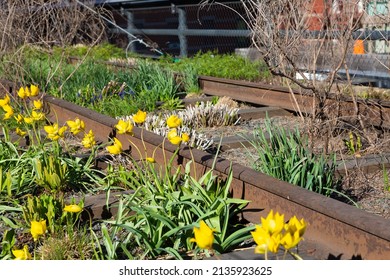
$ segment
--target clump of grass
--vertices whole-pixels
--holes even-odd
[[[64,232],[59,231],[56,236],[52,236],[44,240],[43,244],[37,249],[36,255],[36,259],[47,260],[84,260],[93,259],[94,255],[94,251],[93,242],[91,242],[90,237],[88,237],[86,232],[80,232],[70,235]]]
[[[259,128],[253,132],[253,138],[248,140],[250,144],[256,150],[255,154],[248,153],[249,158],[254,159],[253,168],[268,175],[315,192],[328,196],[335,196],[339,195],[345,197],[340,191],[340,181],[334,176],[336,165],[336,155],[332,154],[327,156],[322,154],[318,155],[313,153],[309,148],[309,144],[308,137],[301,134],[298,128],[288,130],[283,127],[273,124],[271,120],[267,119],[264,130]]]

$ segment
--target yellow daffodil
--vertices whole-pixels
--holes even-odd
[[[284,215],[285,214],[281,215],[277,212],[274,214],[273,210],[270,210],[270,211],[266,218],[261,217],[261,224],[264,229],[272,235],[273,234],[277,234],[281,232],[283,230],[285,222],[284,221]]]
[[[70,120],[66,122],[70,129],[71,133],[75,135],[79,133],[85,129],[85,125],[84,121],[83,121],[78,118],[77,118],[73,121]]]
[[[35,100],[33,101],[34,109],[39,110],[43,107],[43,103],[39,100]]]
[[[107,146],[106,148],[109,153],[115,155],[120,154],[122,151],[122,145],[120,141],[116,138],[114,138],[114,144],[110,146]]]
[[[31,96],[33,97],[38,95],[39,91],[39,90],[38,86],[34,85],[31,85],[30,88],[30,92],[29,90],[30,96]]]
[[[189,143],[190,138],[188,134],[186,133],[182,133],[182,136],[181,137],[183,142],[187,143],[188,141]]]
[[[182,123],[182,120],[178,117],[175,115],[171,115],[167,120],[166,122],[169,128],[175,128],[179,127]]]
[[[17,93],[18,96],[23,99],[27,97],[28,97],[28,92],[26,92],[24,87],[20,87],[20,88]]]
[[[21,124],[23,121],[23,116],[20,114],[19,114],[15,117],[14,117],[18,124]]]
[[[78,213],[82,211],[84,209],[78,205],[74,204],[70,204],[72,205],[66,205],[63,210],[63,211],[73,213]]]
[[[28,249],[28,245],[24,245],[23,249],[18,249],[12,250],[12,253],[14,256],[15,257],[14,260],[28,260],[32,259],[32,257]]]
[[[15,133],[16,131],[16,134],[22,137],[25,136],[27,132],[23,131],[18,127],[17,126]]]
[[[40,112],[32,111],[31,113],[31,117],[34,121],[38,121],[46,119],[45,118],[45,117],[44,113]]]
[[[180,145],[182,141],[182,138],[178,136],[176,136],[169,139],[169,141],[174,145]]]
[[[302,237],[305,232],[306,228],[307,225],[305,220],[303,218],[300,220],[298,220],[296,216],[293,216],[285,226],[285,230],[293,235],[296,233],[294,232],[298,232],[299,236]]]
[[[91,148],[96,145],[95,137],[93,131],[91,130],[86,134],[84,136],[82,142],[81,142],[84,147],[88,149]]]
[[[138,110],[138,112],[134,115],[133,116],[133,121],[138,124],[140,124],[144,123],[146,119],[147,113],[140,110]]]
[[[2,107],[3,109],[6,113],[4,115],[3,120],[5,120],[9,119],[13,116],[14,112],[13,108],[8,104],[6,105],[5,105]]]
[[[43,220],[39,222],[37,221],[32,221],[31,223],[31,227],[30,231],[35,242],[36,241],[37,241],[40,236],[45,234],[45,233],[47,229],[46,224],[46,220]]]
[[[64,136],[64,134],[67,128],[66,126],[59,128],[58,123],[54,123],[53,125],[49,126],[44,126],[44,130],[46,131],[47,135],[48,138],[54,141],[58,140],[59,138],[63,138]]]
[[[32,124],[34,121],[32,117],[24,117],[23,119],[26,124]]]
[[[155,159],[152,157],[147,157],[146,160],[151,163],[155,163]]]
[[[10,98],[8,94],[2,99],[0,99],[0,107],[5,107],[3,106],[9,105],[10,101]]]
[[[190,242],[196,242],[197,246],[202,249],[212,249],[212,245],[214,240],[214,236],[213,234],[214,230],[210,229],[207,225],[202,219],[200,222],[200,227],[194,227],[194,229],[193,229],[195,237],[190,239]]]
[[[119,120],[115,127],[119,134],[124,134],[129,133],[127,134],[132,134],[133,128],[133,124],[129,121]]]

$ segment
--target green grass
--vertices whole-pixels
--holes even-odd
[[[215,52],[208,52],[206,53],[199,53],[192,57],[187,58],[183,58],[177,61],[168,56],[166,57],[162,57],[159,62],[169,68],[180,73],[185,72],[188,67],[192,67],[196,71],[198,75],[203,75],[231,79],[237,79],[251,81],[256,81],[269,79],[271,75],[264,62],[260,61],[253,62],[241,56],[233,54],[219,54]]]
[[[340,191],[340,181],[335,177],[336,159],[335,153],[330,155],[314,154],[309,148],[308,136],[301,134],[298,128],[293,128],[289,130],[283,127],[273,124],[271,120],[267,119],[265,123],[265,129],[259,128],[253,131],[253,139],[248,139],[251,146],[255,149],[255,153],[248,152],[248,157],[253,160],[253,168],[268,175],[323,195],[335,197],[339,196],[346,199],[353,204],[355,203]]]
[[[150,112],[156,110],[156,101],[163,101],[173,106],[178,102],[174,102],[182,92],[193,93],[199,93],[198,75],[206,75],[233,79],[256,80],[267,79],[270,75],[262,62],[252,62],[240,56],[229,54],[219,54],[211,52],[203,54],[199,53],[193,57],[182,59],[175,63],[171,57],[163,57],[157,61],[146,59],[138,59],[135,69],[115,69],[98,61],[107,60],[111,58],[124,58],[125,54],[123,50],[109,44],[104,44],[90,48],[82,45],[62,48],[55,47],[50,50],[28,46],[21,47],[16,53],[5,55],[0,62],[0,74],[3,78],[28,84],[38,84],[41,90],[49,94],[114,117],[134,113],[139,109]],[[68,56],[84,57],[81,64],[68,64]],[[174,71],[182,74],[181,79],[175,78]],[[123,85],[121,91],[116,90]],[[118,85],[112,89],[112,84]]]

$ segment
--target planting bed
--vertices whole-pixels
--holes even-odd
[[[306,241],[314,246],[307,250],[316,256],[313,258],[327,258],[331,255],[336,256],[342,253],[342,258],[362,257],[366,259],[389,258],[387,254],[389,246],[388,228],[389,221],[351,206],[293,186],[256,172],[241,165],[233,163],[232,167],[234,179],[232,183],[232,189],[235,197],[243,197],[252,201],[244,213],[244,218],[253,223],[258,223],[260,212],[271,208],[283,211],[289,216],[298,213],[306,219],[310,225],[307,232]],[[96,134],[105,139],[110,132],[115,120],[75,106],[63,101],[58,101],[52,98],[47,98],[51,108],[60,116],[71,118],[75,116],[92,117],[87,125],[95,128]],[[191,151],[184,147],[179,151],[176,163],[184,166],[192,157],[195,161],[196,170],[200,175],[213,165],[214,156],[208,153],[197,150]],[[227,174],[231,164],[228,160],[221,158],[215,162],[214,170],[222,175]],[[144,132],[144,138],[147,142],[147,148],[152,150],[161,143],[161,137]],[[142,144],[140,137],[140,131],[135,130],[135,139],[131,140],[136,144]],[[161,161],[164,155],[158,149],[155,155],[156,160]],[[168,153],[172,154],[175,148],[168,144],[164,147]]]
[[[371,193],[375,194],[368,200],[360,200],[365,211],[344,203],[297,187],[262,174],[250,168],[253,162],[245,154],[252,151],[245,138],[255,128],[260,128],[265,122],[261,119],[268,113],[279,126],[289,128],[300,123],[300,127],[304,132],[305,122],[287,111],[277,108],[241,108],[242,125],[200,130],[214,138],[214,143],[221,143],[221,151],[218,158],[212,153],[182,146],[179,150],[162,137],[135,127],[133,137],[116,134],[114,127],[118,120],[49,96],[43,96],[49,112],[48,118],[54,122],[64,123],[68,120],[78,117],[85,121],[86,131],[93,128],[97,141],[105,142],[111,137],[116,136],[124,145],[124,151],[135,146],[144,147],[146,151],[153,151],[153,158],[160,164],[166,163],[166,158],[173,156],[172,164],[184,170],[187,163],[193,161],[190,173],[194,176],[199,176],[212,169],[222,178],[226,178],[232,169],[233,175],[231,189],[234,197],[247,199],[251,201],[240,216],[250,224],[258,224],[261,217],[271,209],[285,213],[287,218],[297,215],[304,218],[308,223],[305,239],[299,246],[299,254],[306,259],[351,258],[376,259],[388,259],[390,250],[389,222],[386,204],[389,198],[388,193],[380,181],[385,182],[385,178],[378,180],[378,172],[384,174],[382,169],[388,167],[388,162],[375,163],[371,173],[361,172],[365,158],[352,158],[352,169],[339,168],[348,174],[350,180],[353,174],[361,175],[366,181],[359,185],[351,179],[344,187],[347,194],[366,199]],[[94,218],[115,218],[119,205],[115,198],[107,204],[104,192],[87,198],[84,204]],[[222,258],[253,258],[253,254],[243,250]],[[341,146],[346,135],[342,135],[334,139],[333,147]],[[367,188],[366,183],[371,178],[375,178],[375,183]],[[239,148],[244,144],[248,149]],[[313,150],[319,147],[314,145]],[[340,166],[346,162],[340,162]],[[253,252],[253,248],[247,250]],[[161,143],[165,143],[162,148]]]

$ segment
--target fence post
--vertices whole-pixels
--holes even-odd
[[[185,33],[186,29],[187,31],[186,14],[185,9],[181,7],[177,7],[179,23],[178,28],[178,36],[180,44],[180,57],[186,57],[188,54],[187,48],[188,50],[187,39]]]
[[[133,30],[136,28],[134,24],[134,13],[128,10],[126,10],[127,24],[127,29],[128,31]],[[130,36],[128,36],[128,43],[127,50],[128,48],[130,52],[135,53],[136,51],[136,46],[134,40],[135,39]]]

